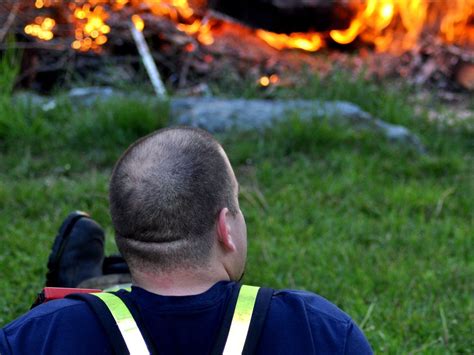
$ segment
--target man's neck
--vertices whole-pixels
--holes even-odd
[[[181,296],[201,294],[209,289],[216,283],[220,281],[228,281],[230,278],[225,268],[218,268],[211,271],[207,269],[184,269],[174,270],[170,272],[155,274],[157,273],[145,273],[141,271],[132,273],[133,284],[146,290],[152,293],[167,296]]]

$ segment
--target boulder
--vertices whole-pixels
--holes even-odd
[[[214,133],[228,131],[235,129],[242,130],[263,130],[285,119],[293,114],[303,120],[320,119],[327,119],[339,124],[348,125],[357,129],[365,129],[380,132],[390,140],[411,146],[420,153],[424,153],[425,149],[419,138],[405,127],[386,122],[369,114],[356,105],[349,102],[341,101],[295,100],[278,100],[206,98],[176,98],[171,100],[171,116],[175,123],[202,128]]]

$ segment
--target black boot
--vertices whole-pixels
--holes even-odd
[[[103,229],[84,212],[77,211],[68,215],[60,227],[59,232],[54,242],[48,262],[48,271],[46,277],[46,286],[55,287],[75,287],[81,282],[86,279],[102,275],[102,265],[104,258],[104,242],[105,238]]]
[[[105,257],[103,264],[103,275],[118,274],[129,274],[130,272],[128,265],[122,256],[122,255],[118,254],[116,254]]]

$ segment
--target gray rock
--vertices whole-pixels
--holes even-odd
[[[40,106],[48,102],[49,98],[36,94],[32,92],[24,91],[23,91],[16,93],[13,97],[13,102],[14,104],[23,105],[29,105]]]
[[[116,96],[123,96],[124,94],[115,90],[110,87],[81,87],[72,89],[64,96],[75,100],[73,101],[79,105],[87,107],[93,105],[96,101],[106,100]],[[29,104],[40,107],[45,112],[55,109],[58,104],[58,99],[45,96],[41,96],[32,92],[20,92],[14,95],[13,102],[24,105]]]
[[[109,87],[84,87],[80,88],[74,88],[69,91],[68,96],[73,99],[82,100],[84,105],[89,105],[98,100],[105,100],[117,95],[117,92],[113,88]]]
[[[213,133],[228,131],[232,129],[247,130],[262,130],[269,127],[293,114],[297,115],[300,119],[305,120],[320,118],[325,118],[340,124],[346,124],[359,129],[365,129],[380,132],[393,141],[411,145],[418,151],[422,153],[426,151],[418,137],[412,133],[405,127],[388,123],[369,114],[356,105],[348,102],[340,101],[296,100],[257,100],[209,98],[177,98],[171,100],[171,116],[176,123],[186,125],[203,128]]]
[[[205,97],[189,97],[187,98],[174,98],[170,99],[171,116],[174,123],[203,128],[214,133],[232,130],[262,130],[269,127],[293,114],[303,120],[325,118],[330,121],[359,129],[365,129],[380,132],[393,141],[412,146],[418,151],[422,153],[426,151],[419,138],[405,127],[388,123],[369,114],[356,105],[346,101],[287,100],[229,99]],[[113,97],[131,96],[108,87],[86,87],[73,89],[66,95],[71,98],[80,106],[90,106],[95,102],[102,100],[107,100]],[[15,96],[16,102],[27,101],[39,106],[42,110],[47,111],[57,106],[57,100],[30,93],[22,93]],[[142,95],[135,98],[142,100],[156,100],[154,96]]]

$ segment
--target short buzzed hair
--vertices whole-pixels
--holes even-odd
[[[200,129],[181,127],[175,127],[157,131],[139,140],[130,146],[116,164],[110,180],[110,208],[118,248],[132,269],[141,268],[156,272],[165,271],[178,268],[190,268],[205,264],[209,259],[213,244],[212,235],[219,212],[226,206],[234,214],[238,212],[235,177],[222,147],[210,134]]]

